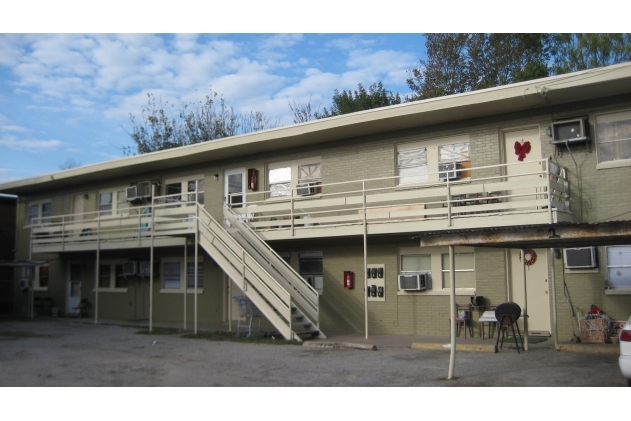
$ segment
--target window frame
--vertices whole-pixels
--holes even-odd
[[[126,196],[128,186],[117,186],[119,187],[108,188],[99,190],[96,195],[96,211],[100,218],[112,218],[122,216],[128,216],[130,206]],[[111,202],[112,209],[109,211],[100,211],[101,201],[101,195],[104,194],[108,194],[108,193],[112,195],[112,204]],[[119,203],[123,203],[119,199],[119,193],[124,193],[125,197],[125,205],[121,208],[119,207]],[[103,212],[111,212],[107,214],[103,214]]]
[[[123,264],[129,261],[125,259],[108,259],[99,261],[99,268],[98,291],[100,293],[104,292],[119,293],[124,293],[128,292],[129,286],[121,287],[117,287],[116,284],[118,276],[117,275],[117,266],[121,266],[121,271]],[[109,279],[108,281],[109,285],[107,287],[101,286],[102,275],[101,266],[109,266]],[[95,291],[93,288],[93,292]]]
[[[186,292],[188,294],[195,294],[195,287],[188,287],[188,266],[195,263],[194,257],[187,257],[185,265],[183,257],[166,257],[161,259],[161,268],[160,272],[161,282],[160,293],[182,294]],[[171,264],[174,263],[179,263],[179,288],[165,288],[164,282],[165,272],[165,264]],[[201,295],[204,291],[204,261],[203,256],[198,256],[198,270],[201,269],[198,273],[198,284],[197,293]]]
[[[605,246],[605,259],[607,271],[607,284],[606,295],[631,295],[631,285],[627,286],[616,286],[612,284],[610,274],[610,270],[613,268],[622,268],[631,270],[631,245],[622,245],[618,246]],[[610,249],[615,249],[617,248],[625,248],[629,250],[629,259],[628,264],[610,264],[609,257],[609,253]]]
[[[324,289],[324,260],[322,251],[304,251],[298,253],[298,268],[297,272],[299,273],[301,277],[305,278],[310,285],[317,291],[319,295],[323,295]],[[322,271],[304,271],[300,269],[301,261],[306,260],[314,260],[319,259],[321,263],[322,267]],[[321,278],[316,281],[316,277]],[[312,279],[312,282],[309,282],[309,279]]]
[[[163,193],[166,197],[167,193],[167,189],[169,185],[175,184],[179,183],[181,188],[180,196],[180,200],[172,199],[172,203],[182,203],[182,196],[189,195],[189,200],[191,195],[197,194],[197,198],[199,199],[201,195],[202,202],[198,202],[203,205],[205,201],[205,174],[196,174],[194,175],[185,176],[170,178],[165,180],[164,185],[164,189]],[[196,192],[188,192],[188,183],[195,181]],[[198,189],[200,185],[200,180],[203,189],[200,193]]]
[[[469,144],[469,159],[458,161],[446,161],[449,162],[464,162],[468,163],[460,173],[462,177],[458,180],[466,180],[471,178],[471,172],[465,168],[471,168],[471,140],[469,132],[451,136],[419,140],[412,142],[400,143],[395,145],[395,163],[396,185],[402,187],[411,186],[428,183],[435,183],[440,182],[438,168],[439,164],[444,163],[440,158],[439,149],[443,146],[461,144]],[[404,152],[425,149],[426,153],[427,170],[425,175],[421,174],[417,175],[401,175],[400,152]],[[419,181],[401,182],[401,180],[407,177],[422,177],[426,177],[426,181]],[[415,167],[405,167],[405,169],[414,168],[421,168],[420,165]]]
[[[398,270],[397,274],[406,273],[429,272],[431,283],[431,289],[423,291],[411,291],[397,290],[397,295],[418,295],[441,296],[450,295],[450,288],[444,288],[444,271],[442,263],[442,255],[449,253],[449,247],[401,247],[398,251]],[[431,267],[429,271],[403,271],[403,256],[422,256],[424,255],[430,255],[430,261]],[[476,295],[477,287],[477,273],[475,270],[475,248],[470,246],[456,246],[454,249],[454,254],[460,254],[473,253],[474,268],[473,272],[474,276],[474,287],[456,288],[455,293],[460,296],[472,296]]]
[[[45,264],[37,266],[27,266],[23,268],[23,278],[32,281],[32,290],[34,291],[45,292],[49,290],[50,284],[50,268],[49,264]],[[41,273],[43,268],[45,268],[47,272],[47,285],[43,286],[41,284]]]
[[[27,202],[26,207],[26,215],[25,228],[33,226],[32,221],[34,219],[39,220],[38,224],[44,224],[49,223],[52,216],[52,199],[44,199],[40,200]],[[44,205],[50,205],[50,214],[44,216]],[[30,210],[35,207],[37,207],[37,215],[31,218]]]
[[[321,155],[309,158],[304,158],[286,161],[269,163],[266,165],[265,172],[266,200],[288,200],[298,184],[302,182],[315,182],[317,186],[322,184],[322,160]],[[270,171],[283,168],[290,168],[289,194],[285,195],[272,195],[270,187]],[[299,177],[300,173],[299,168],[300,166],[319,164],[320,168],[320,179],[305,180],[301,181]],[[316,195],[321,194],[321,188],[318,188]],[[303,197],[301,196],[294,196],[294,198],[299,197]],[[281,184],[280,182],[273,184]]]
[[[593,115],[593,121],[595,144],[597,159],[597,169],[613,168],[627,166],[631,166],[631,158],[623,159],[616,159],[604,161],[601,161],[601,157],[600,146],[601,142],[599,137],[598,128],[598,118],[609,115],[627,113],[629,114],[629,119],[631,119],[631,109],[623,109],[619,110],[616,110],[599,113]],[[613,142],[620,142],[623,140],[614,140]],[[631,142],[631,139],[622,139],[627,141]]]

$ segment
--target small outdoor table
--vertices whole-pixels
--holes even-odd
[[[480,329],[480,335],[484,340],[484,324],[488,325],[489,331],[489,338],[492,338],[494,336],[495,328],[498,322],[495,315],[495,310],[485,311],[479,319]]]

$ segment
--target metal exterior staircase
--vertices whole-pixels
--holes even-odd
[[[318,293],[268,246],[234,215],[229,216],[231,233],[219,223],[200,205],[196,203],[198,242],[204,249],[242,290],[245,294],[286,339],[301,341],[315,336],[324,337],[317,325],[319,311],[318,300]]]

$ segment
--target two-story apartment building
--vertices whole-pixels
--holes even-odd
[[[74,313],[82,299],[89,304],[90,317],[126,320],[172,321],[226,325],[239,316],[231,296],[247,295],[265,315],[267,326],[290,338],[343,331],[412,334],[448,334],[449,293],[453,276],[459,304],[481,296],[486,307],[512,300],[527,308],[530,333],[571,335],[574,323],[568,306],[586,310],[593,303],[619,321],[631,314],[631,190],[625,183],[631,176],[631,64],[623,64],[489,89],[376,109],[81,167],[0,185],[0,192],[18,195],[16,259],[46,261],[34,270],[16,269],[15,278],[32,277],[34,296],[51,296],[65,314]],[[454,246],[454,270],[450,269],[449,247]]]

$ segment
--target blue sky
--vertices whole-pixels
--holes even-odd
[[[130,113],[139,116],[149,91],[178,107],[213,90],[219,93],[238,111],[259,110],[285,124],[293,124],[288,101],[311,102],[313,106],[329,106],[333,89],[354,89],[360,82],[366,85],[380,81],[390,90],[404,94],[409,92],[405,82],[407,70],[418,65],[419,59],[424,56],[424,37],[419,34],[152,34],[0,34],[0,182],[57,171],[68,158],[86,164],[122,157],[122,147],[134,145],[127,132],[131,131]]]
[[[24,0],[3,6],[0,23],[0,106],[0,183],[57,171],[69,158],[84,165],[122,157],[124,147],[134,145],[127,132],[131,131],[130,112],[138,117],[149,92],[179,107],[214,90],[238,111],[259,110],[285,124],[292,124],[288,101],[311,102],[314,107],[329,107],[333,90],[354,89],[360,81],[366,86],[381,80],[387,89],[404,95],[409,92],[405,82],[407,70],[417,66],[425,54],[423,32],[513,32],[546,31],[537,15],[495,0],[428,5],[423,2],[393,0],[379,5],[356,1],[323,0],[303,4],[285,0],[252,1],[246,0],[230,5],[179,0],[176,5],[143,0],[111,0],[103,4],[68,0],[49,1]],[[555,6],[541,0],[531,0],[530,12],[545,6],[546,14],[567,13],[562,5]],[[606,27],[593,30],[613,31],[611,17],[607,16]],[[500,19],[502,13],[514,17],[508,21]],[[602,26],[606,20],[593,19]],[[553,28],[570,31],[580,28]]]

